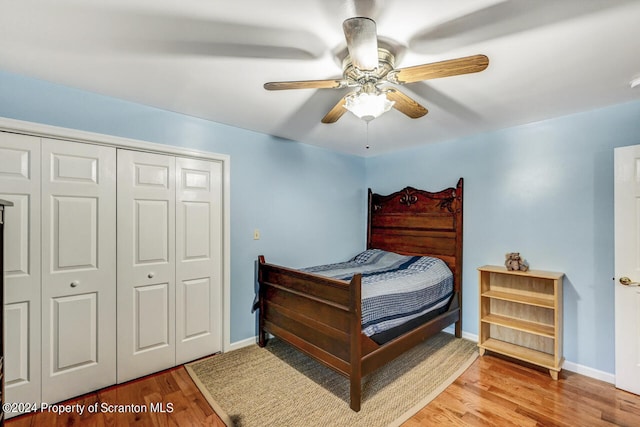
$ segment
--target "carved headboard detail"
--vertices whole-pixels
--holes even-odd
[[[375,194],[369,188],[369,203],[367,248],[376,248],[409,255],[425,255],[441,258],[447,263],[457,278],[456,282],[460,283],[462,266],[463,187],[463,180],[461,177],[456,186],[437,192],[430,192],[409,187],[388,195]]]

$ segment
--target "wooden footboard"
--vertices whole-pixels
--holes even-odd
[[[350,408],[359,412],[361,404],[362,377],[376,370],[414,346],[448,326],[460,321],[461,316],[458,293],[454,295],[447,311],[419,327],[383,345],[379,345],[362,333],[361,318],[361,274],[355,275],[350,282],[338,280],[266,263],[264,257],[259,256],[259,345],[265,347],[269,333],[287,342],[328,367],[350,379]]]
[[[264,347],[269,333],[282,339],[322,363],[350,379],[351,391],[351,408],[355,411],[359,411],[361,398],[361,360],[362,356],[361,331],[361,274],[355,275],[350,282],[328,278],[266,263],[264,257],[260,255],[259,260],[259,345]]]

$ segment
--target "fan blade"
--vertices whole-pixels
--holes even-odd
[[[41,4],[38,10],[42,13],[31,20],[38,30],[32,33],[34,45],[49,49],[78,49],[80,53],[87,51],[94,53],[133,53],[141,55],[186,55],[215,57],[294,59],[307,60],[321,57],[327,48],[323,40],[308,29],[287,29],[279,25],[264,25],[233,22],[212,16],[207,17],[201,16],[194,11],[181,13],[165,11],[163,5],[132,7],[126,2],[111,2],[100,7],[95,1],[77,3],[72,7],[65,7],[51,3]],[[27,1],[21,6],[16,5],[15,11],[23,10],[22,14],[32,14]],[[63,25],[67,18],[75,25]],[[0,19],[0,27],[5,28],[5,20]],[[20,25],[21,20],[15,20],[12,26]],[[255,6],[266,8],[270,6]],[[11,14],[7,12],[2,16]]]
[[[348,110],[344,106],[346,102],[346,94],[345,97],[341,98],[338,102],[325,116],[320,122],[327,124],[334,123]]]
[[[485,41],[508,36],[530,30],[536,29],[570,20],[577,20],[580,16],[596,13],[614,7],[619,7],[621,3],[629,3],[636,0],[621,0],[614,2],[607,2],[595,0],[565,1],[532,1],[506,0],[480,9],[460,17],[429,28],[413,36],[409,43],[410,48],[416,52],[430,54],[445,52],[480,43]]]
[[[301,89],[338,89],[346,86],[346,82],[342,80],[333,79],[335,80],[318,80],[296,81],[268,82],[263,85],[266,90],[278,90]]]
[[[489,63],[488,57],[484,55],[475,55],[467,57],[427,64],[397,69],[390,72],[387,78],[390,82],[400,84],[410,83],[425,80],[459,75],[479,72],[485,70]]]
[[[343,29],[345,36],[350,57],[355,67],[361,70],[374,70],[378,65],[378,50],[376,28],[375,20],[363,17],[355,17],[343,21]]]
[[[409,117],[414,119],[417,118],[422,117],[428,113],[428,110],[417,102],[405,94],[395,89],[392,88],[385,91],[388,99],[395,102],[392,107],[403,113]]]
[[[280,28],[224,22],[199,17],[151,15],[140,14],[139,21],[135,27],[136,21],[131,22],[131,34],[121,32],[119,36],[127,48],[134,50],[181,55],[198,55],[213,57],[263,58],[282,59],[312,59],[320,57],[325,52],[325,46],[322,40],[310,32],[303,30],[284,30]],[[118,21],[118,26],[123,26],[122,21]]]

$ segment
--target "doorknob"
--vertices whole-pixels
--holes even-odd
[[[76,280],[72,282],[71,281],[70,286],[73,288],[77,287],[79,285],[79,281]]]
[[[640,283],[632,281],[629,277],[621,277],[619,280],[619,281],[622,285],[629,286],[638,286]]]
[[[155,274],[154,272],[149,272],[147,276],[149,277],[147,278],[152,278],[156,275]]]

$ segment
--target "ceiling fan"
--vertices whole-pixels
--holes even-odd
[[[355,17],[344,20],[343,29],[347,44],[348,54],[343,61],[343,77],[337,79],[270,82],[264,84],[264,88],[268,90],[311,89],[331,89],[354,88],[354,91],[344,96],[322,119],[322,123],[334,123],[348,110],[366,121],[372,120],[388,110],[392,107],[411,118],[418,118],[427,114],[428,110],[417,102],[396,88],[387,84],[400,85],[425,80],[479,72],[487,68],[490,59],[484,55],[476,55],[427,64],[395,69],[395,54],[388,48],[378,46],[378,42],[375,21],[365,17]]]

